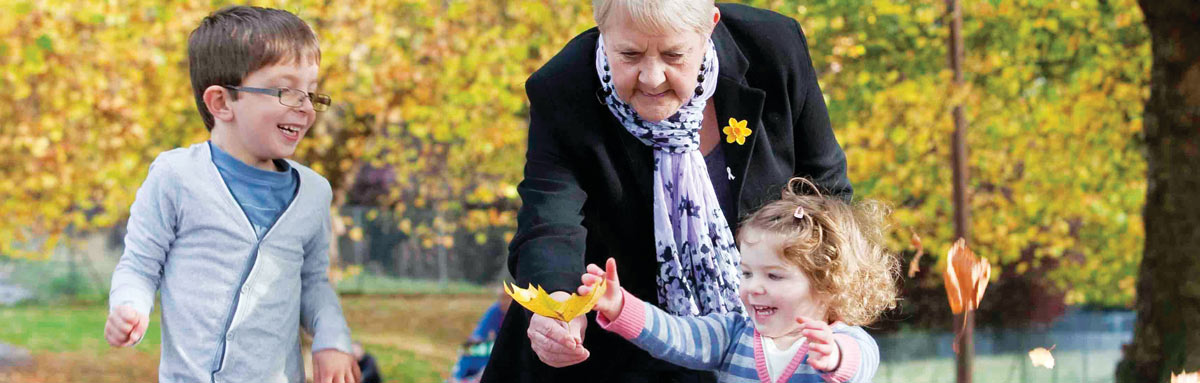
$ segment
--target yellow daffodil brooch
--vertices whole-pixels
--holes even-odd
[[[735,142],[740,145],[744,144],[747,137],[752,133],[751,129],[747,128],[747,121],[743,120],[739,121],[734,118],[730,118],[727,126],[723,128],[722,132],[726,135],[726,139],[728,143],[733,143]]]

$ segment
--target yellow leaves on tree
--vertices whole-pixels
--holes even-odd
[[[524,289],[505,283],[504,288],[506,293],[511,296],[513,300],[533,313],[565,322],[569,322],[576,317],[590,311],[598,300],[603,295],[606,288],[606,281],[602,280],[589,294],[582,296],[573,294],[566,300],[561,302],[554,299],[539,286],[534,287],[531,283],[528,288]]]

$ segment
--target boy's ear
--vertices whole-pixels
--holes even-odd
[[[231,95],[227,89],[220,86],[215,85],[207,87],[203,94],[203,98],[206,108],[215,120],[229,122],[233,120],[233,112],[229,104],[233,101],[230,97]]]

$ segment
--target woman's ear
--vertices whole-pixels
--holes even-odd
[[[713,8],[713,26],[715,29],[715,25],[720,21],[720,13],[719,9],[715,5]]]
[[[214,85],[206,88],[203,94],[203,99],[207,109],[214,119],[227,122],[232,121],[234,116],[230,104],[233,100],[230,91],[221,86]]]

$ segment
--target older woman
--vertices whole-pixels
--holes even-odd
[[[536,283],[561,300],[577,289],[585,265],[614,257],[622,267],[622,284],[629,292],[674,314],[694,315],[743,310],[737,297],[739,258],[731,230],[739,217],[772,198],[794,176],[808,177],[827,192],[849,199],[853,191],[845,175],[845,156],[833,134],[802,30],[796,21],[773,12],[737,5],[714,5],[711,0],[592,0],[597,27],[579,35],[526,81],[531,116],[525,178],[518,188],[523,202],[518,218],[518,230],[510,245],[509,268],[519,284]],[[657,360],[612,333],[601,330],[590,314],[568,324],[520,310],[508,311],[483,379],[487,382],[665,381],[712,382],[712,373],[687,370]]]

